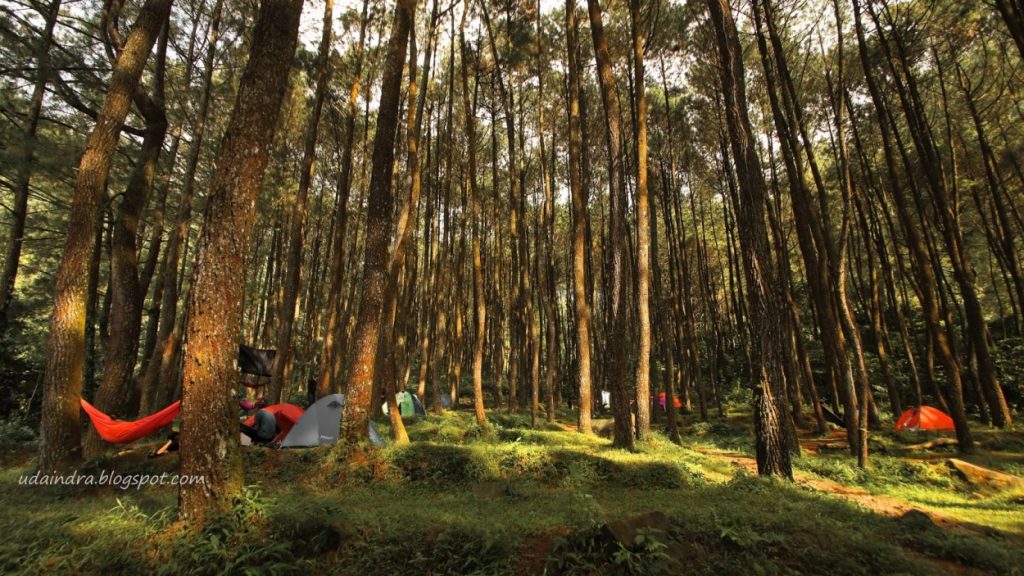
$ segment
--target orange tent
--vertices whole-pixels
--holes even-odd
[[[952,431],[956,429],[950,416],[938,409],[928,406],[922,406],[908,409],[904,412],[898,420],[894,428],[896,431],[905,430],[931,430],[938,431],[945,430]]]
[[[658,400],[659,404],[662,409],[666,409],[666,392],[660,392]],[[674,396],[674,406],[677,410],[682,408],[682,403],[678,396]]]
[[[288,403],[281,403],[264,407],[263,410],[267,410],[273,414],[275,418],[279,432],[274,440],[281,440],[287,435],[302,416],[304,411],[301,407]],[[248,426],[253,426],[255,419],[255,414],[248,416],[244,423]]]

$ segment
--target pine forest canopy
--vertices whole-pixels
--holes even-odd
[[[841,421],[850,456],[869,466],[869,435],[910,408],[931,405],[950,415],[960,453],[975,451],[974,429],[1010,427],[1024,405],[1023,126],[1024,14],[1012,0],[628,0],[620,1],[290,0],[0,0],[0,219],[5,256],[0,287],[0,415],[40,425],[39,468],[59,471],[108,447],[81,419],[81,398],[115,419],[136,420],[181,399],[181,472],[207,476],[207,486],[181,486],[181,517],[201,519],[244,489],[236,411],[239,345],[260,349],[268,404],[346,393],[338,453],[364,441],[385,397],[394,442],[409,442],[395,393],[414,391],[432,414],[463,403],[483,431],[491,414],[523,411],[535,426],[569,409],[581,434],[593,433],[595,410],[610,402],[614,446],[629,449],[663,429],[677,444],[684,427],[744,407],[752,412],[758,472],[791,478],[798,431]]]

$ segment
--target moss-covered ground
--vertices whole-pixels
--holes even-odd
[[[39,487],[18,484],[33,466],[29,447],[9,452],[0,471],[0,573],[112,574],[117,573],[214,574],[272,573],[407,574],[1011,574],[1024,572],[1024,492],[980,492],[960,479],[945,463],[951,448],[913,449],[929,438],[877,433],[871,469],[863,472],[843,451],[808,450],[796,461],[797,483],[752,477],[749,420],[741,414],[709,424],[688,424],[681,448],[659,434],[632,453],[613,449],[606,437],[581,435],[561,421],[530,429],[529,418],[489,412],[489,429],[478,429],[470,412],[457,411],[409,422],[410,446],[366,447],[341,459],[328,447],[310,450],[245,449],[247,490],[232,512],[196,535],[175,523],[177,489],[167,485],[125,490],[115,487]],[[985,431],[975,463],[1011,473],[1021,473],[1022,433]],[[114,470],[121,474],[175,472],[177,455],[147,460],[148,445],[92,463],[80,473]],[[660,511],[664,521],[634,521],[631,542],[614,537],[604,524]]]

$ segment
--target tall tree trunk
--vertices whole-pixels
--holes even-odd
[[[297,41],[302,0],[262,0],[256,20],[249,59],[240,81],[238,93],[212,178],[205,226],[200,238],[194,267],[186,333],[188,345],[184,360],[181,438],[181,474],[204,478],[203,484],[182,484],[179,493],[179,518],[199,522],[227,508],[245,485],[238,445],[237,407],[232,400],[241,323],[244,285],[237,279],[244,276],[255,215],[255,200],[261,187]]]
[[[286,262],[283,283],[283,299],[281,311],[281,319],[276,338],[276,353],[272,367],[270,383],[267,392],[267,403],[277,403],[283,398],[287,401],[290,395],[290,379],[294,364],[294,345],[293,330],[297,300],[301,284],[302,251],[304,246],[308,196],[314,174],[320,119],[330,80],[329,58],[331,49],[333,18],[333,0],[325,0],[322,33],[316,65],[316,87],[311,111],[306,123],[303,155],[300,167],[299,185],[292,209]]]
[[[395,139],[398,125],[401,84],[409,33],[415,10],[415,0],[397,0],[395,7],[395,14],[384,67],[376,133],[374,139],[362,281],[363,291],[354,337],[353,354],[348,372],[348,392],[341,425],[344,444],[351,445],[367,439],[372,402],[372,390],[388,273],[390,236],[392,232],[392,208],[394,203],[392,185],[395,150]]]
[[[790,186],[791,202],[800,250],[804,263],[810,296],[813,304],[832,385],[838,392],[838,400],[842,402],[847,439],[852,453],[857,455],[861,445],[857,420],[855,381],[847,350],[847,344],[838,310],[839,290],[837,285],[838,251],[828,225],[827,202],[815,202],[805,179],[806,170],[799,137],[806,133],[792,81],[768,0],[755,1],[754,16],[758,46],[767,79],[769,99]],[[815,158],[809,147],[805,147],[818,190],[819,201],[824,194]],[[776,70],[780,86],[776,91]],[[762,30],[762,20],[767,30],[767,36]]]
[[[611,390],[614,418],[614,445],[621,448],[633,449],[634,441],[628,390],[625,377],[627,365],[625,351],[627,347],[625,297],[626,284],[625,253],[627,240],[626,223],[626,196],[624,166],[624,154],[621,148],[620,106],[612,70],[612,65],[602,21],[602,10],[598,0],[587,0],[602,103],[605,113],[605,132],[608,160],[610,212],[608,256],[605,261],[608,305],[606,312],[608,318],[604,378],[605,385]]]
[[[159,43],[156,59],[156,71],[152,97],[141,88],[136,92],[135,101],[146,123],[145,134],[140,151],[113,223],[110,269],[111,304],[110,335],[106,345],[103,377],[93,403],[101,410],[113,416],[128,418],[131,405],[132,379],[138,351],[144,293],[139,284],[137,233],[141,216],[152,186],[167,128],[167,118],[164,108],[164,77],[168,32],[166,24]],[[88,435],[84,448],[87,458],[98,454],[104,447],[94,428]]]
[[[792,479],[792,470],[784,432],[785,390],[778,361],[777,338],[781,309],[771,262],[766,224],[766,187],[754,145],[753,133],[748,115],[742,51],[728,0],[708,0],[720,57],[720,72],[728,131],[739,178],[738,221],[742,246],[749,312],[752,386],[754,394],[756,451],[759,475],[778,475]]]
[[[44,11],[45,21],[36,51],[36,77],[22,134],[20,157],[13,187],[14,199],[11,224],[8,243],[4,257],[4,264],[0,281],[0,336],[6,332],[9,306],[13,298],[17,273],[19,268],[27,218],[30,184],[35,158],[35,149],[37,145],[37,132],[47,85],[50,79],[50,51],[53,39],[53,33],[59,13],[62,0],[52,0]]]
[[[39,468],[46,472],[64,468],[79,458],[81,453],[79,415],[84,363],[85,306],[87,298],[88,270],[95,248],[91,238],[105,201],[105,184],[123,124],[150,51],[170,11],[171,0],[146,0],[115,63],[109,86],[94,128],[86,141],[76,177],[71,203],[66,245],[57,272],[53,314],[48,335],[47,362],[43,384],[42,423]]]
[[[328,316],[321,365],[321,373],[317,383],[317,398],[340,390],[345,361],[345,345],[347,330],[347,317],[343,305],[342,290],[344,282],[346,233],[349,212],[347,207],[351,188],[352,156],[359,91],[363,65],[366,30],[369,23],[368,12],[370,0],[363,0],[359,39],[356,50],[352,82],[349,92],[347,110],[344,122],[344,138],[342,146],[341,169],[338,182],[338,201],[335,213],[335,225],[330,272],[331,280],[328,298]]]
[[[641,30],[640,0],[629,0],[629,10],[632,45],[634,79],[633,84],[636,118],[635,154],[636,158],[636,198],[635,202],[637,223],[637,303],[639,343],[636,377],[637,431],[639,440],[647,440],[650,434],[650,367],[651,345],[650,284],[650,224],[647,164],[647,104],[644,71],[644,37]]]
[[[192,137],[183,180],[183,185],[173,227],[167,242],[163,266],[160,276],[163,280],[161,292],[160,312],[155,351],[149,362],[139,383],[140,396],[139,415],[146,415],[160,407],[159,391],[168,388],[168,382],[174,378],[180,341],[180,330],[176,330],[179,293],[179,265],[182,260],[182,247],[188,237],[195,183],[209,111],[216,51],[224,0],[218,0],[212,14],[207,52],[204,58],[204,67],[201,94],[194,124],[191,128]]]
[[[465,4],[463,22],[459,32],[461,59],[462,101],[467,142],[467,176],[470,193],[470,211],[472,243],[473,293],[473,304],[475,328],[472,370],[473,376],[474,412],[478,426],[482,427],[486,425],[483,397],[483,357],[485,341],[487,309],[484,288],[480,222],[480,203],[477,176],[476,94],[479,84],[478,69],[474,60],[474,92],[471,100],[467,68],[471,65],[465,38],[465,16],[471,6],[468,0]]]
[[[406,145],[408,172],[408,191],[400,209],[393,252],[388,268],[384,299],[382,325],[379,339],[377,356],[384,373],[375,378],[377,387],[384,393],[392,426],[393,436],[397,444],[407,444],[409,440],[396,400],[397,392],[405,390],[407,381],[406,375],[399,365],[399,348],[406,337],[404,331],[399,325],[400,287],[401,275],[408,275],[415,264],[409,265],[407,253],[413,239],[413,230],[416,225],[419,201],[422,189],[422,174],[419,156],[419,145],[423,113],[430,73],[434,33],[437,17],[437,4],[434,0],[424,61],[422,81],[423,90],[419,92],[417,82],[417,48],[415,27],[411,25],[409,33],[409,81],[406,130]]]
[[[573,224],[572,265],[577,354],[578,390],[578,432],[586,434],[591,433],[592,389],[591,362],[591,309],[588,295],[587,264],[588,248],[586,238],[589,217],[588,212],[588,200],[589,190],[581,184],[581,160],[583,144],[581,130],[580,99],[580,80],[578,50],[578,29],[576,0],[566,0],[566,26],[567,44],[569,143],[568,158],[569,182],[572,206]]]

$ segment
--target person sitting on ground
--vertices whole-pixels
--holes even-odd
[[[265,445],[271,443],[277,435],[278,431],[275,416],[269,411],[261,408],[254,416],[253,426],[249,426],[241,422],[241,433],[249,437],[253,444]]]
[[[156,450],[152,452],[147,456],[152,457],[157,457],[170,452],[174,452],[179,450],[179,443],[178,441],[179,433],[175,431],[169,434],[165,443]]]

